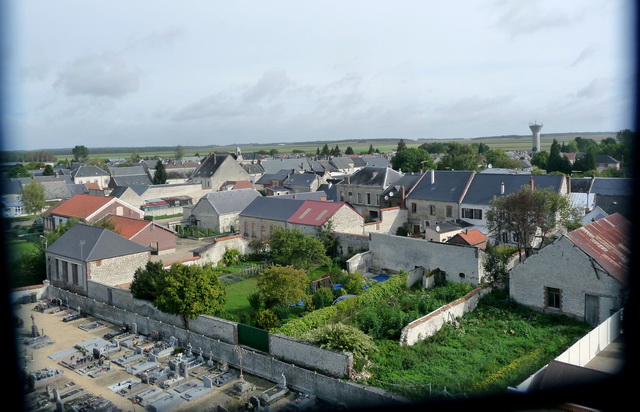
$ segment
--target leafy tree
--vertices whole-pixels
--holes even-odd
[[[487,164],[491,164],[495,168],[499,168],[516,169],[520,167],[520,163],[519,161],[508,156],[506,152],[502,149],[497,149],[491,150],[491,149],[484,153]]]
[[[477,147],[477,149],[478,153],[482,154],[486,154],[490,152],[491,150],[489,146],[487,144],[483,143],[479,143]]]
[[[555,138],[552,143],[546,169],[547,173],[558,172],[570,174],[571,170],[571,166],[570,162],[566,156],[562,155],[560,150],[560,146]]]
[[[406,149],[407,149],[406,143],[405,143],[403,139],[400,139],[397,144],[396,152],[398,152],[398,153]]]
[[[44,168],[43,173],[44,176],[53,176],[55,173],[52,166],[50,164],[46,164]]]
[[[164,268],[162,262],[156,262],[148,261],[144,268],[140,268],[136,269],[130,288],[132,295],[136,298],[150,301],[154,301],[158,292],[159,285],[162,278],[166,273]]]
[[[353,155],[354,153],[354,151],[352,147],[350,146],[349,145],[345,151],[345,154],[348,155]]]
[[[31,173],[29,171],[22,163],[19,163],[11,167],[10,171],[8,173],[8,177],[10,178],[27,177],[31,177]]]
[[[325,144],[321,152],[322,156],[323,156],[327,157],[331,155],[331,151],[328,146],[329,145]]]
[[[307,269],[314,265],[320,265],[328,263],[329,260],[326,254],[323,242],[313,236],[305,234],[298,230],[293,230],[276,227],[272,232],[269,238],[269,244],[273,261],[279,265],[291,265],[297,268]]]
[[[232,248],[225,251],[224,255],[223,253],[222,261],[225,266],[231,266],[236,263],[240,260],[241,252],[237,249]]]
[[[574,165],[573,163],[572,169],[575,171],[588,172],[596,169],[596,156],[594,147],[589,147],[585,155],[575,160]]]
[[[316,154],[317,158],[318,157],[320,156],[320,149],[321,148],[317,147]]]
[[[193,265],[173,264],[159,281],[155,303],[157,308],[167,313],[181,316],[187,328],[189,319],[193,319],[202,314],[216,315],[223,311],[226,295],[224,284],[218,278],[210,264],[202,267]]]
[[[444,153],[447,151],[448,145],[447,143],[439,142],[435,142],[431,143],[423,143],[418,147],[430,153]]]
[[[275,156],[279,154],[279,151],[278,150],[274,148],[275,149],[270,149],[268,153],[271,157]]]
[[[483,159],[482,155],[480,154],[469,145],[465,145],[455,142],[451,142],[448,146],[446,153],[438,164],[438,169],[443,170],[449,169],[454,170],[477,170]]]
[[[487,242],[486,253],[486,259],[483,266],[489,282],[503,282],[507,280],[508,272],[507,263],[510,256],[516,252],[516,248],[506,245],[493,245]]]
[[[84,162],[88,159],[89,155],[89,149],[83,145],[77,145],[72,149],[72,153],[74,157],[74,160],[82,162]]]
[[[434,168],[436,166],[427,151],[417,148],[407,148],[401,151],[398,151],[392,159],[392,167],[396,170],[401,170],[404,172],[417,172]]]
[[[280,320],[276,314],[270,309],[265,309],[258,312],[255,322],[256,326],[261,329],[268,330],[275,328],[279,324]]]
[[[43,184],[36,180],[24,186],[22,192],[22,199],[24,206],[25,212],[30,215],[34,215],[41,212],[44,208],[46,203],[45,193]]]
[[[531,159],[531,164],[541,169],[546,170],[548,164],[549,154],[548,152],[544,151],[539,151],[534,154]]]
[[[304,298],[307,285],[307,275],[306,271],[289,266],[271,266],[260,273],[257,283],[261,299],[265,304],[267,308],[271,308],[275,306],[282,305],[290,306],[290,304],[299,302],[299,300]]]
[[[336,157],[341,155],[341,151],[338,145],[336,145],[331,151],[331,156],[332,156]]]
[[[258,312],[260,309],[262,304],[262,300],[259,291],[257,291],[250,293],[247,297],[247,299],[253,311]]]
[[[155,173],[154,172],[153,183],[154,185],[163,184],[165,184],[167,179],[167,173],[164,165],[161,160],[158,160],[156,164]]]
[[[137,151],[134,150],[131,154],[129,159],[130,163],[135,164],[139,162],[140,157]]]
[[[334,296],[332,292],[329,288],[324,287],[319,289],[313,294],[312,301],[316,309],[320,309],[324,307],[329,306],[334,302]]]
[[[175,150],[175,158],[177,161],[181,161],[184,156],[184,150],[182,146],[180,145],[178,145]]]
[[[371,143],[367,152],[368,154],[372,154],[374,153],[374,149],[372,144]]]
[[[339,351],[352,353],[354,358],[354,365],[358,370],[362,370],[364,363],[369,355],[377,351],[376,347],[371,337],[355,327],[339,322],[335,324],[329,324],[306,333],[303,338],[320,345],[323,348]]]
[[[330,221],[325,226],[318,226],[316,238],[321,241],[328,257],[333,258],[338,256],[338,241],[337,237],[333,232],[332,225]]]

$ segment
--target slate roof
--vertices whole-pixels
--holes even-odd
[[[290,174],[284,182],[284,186],[302,186],[309,187],[318,179],[318,175],[314,173],[293,173],[295,174]]]
[[[72,197],[76,195],[81,193],[85,194],[89,193],[89,190],[85,184],[68,184],[67,187],[69,193],[69,197]]]
[[[130,175],[120,175],[111,177],[116,186],[121,186],[144,185],[151,185],[152,181],[150,177],[146,174]]]
[[[147,173],[142,165],[137,166],[114,167],[109,170],[112,177],[119,176],[145,175],[147,175]]]
[[[407,199],[443,201],[446,202],[460,202],[471,182],[475,174],[473,171],[447,171],[429,170],[423,174],[413,188],[407,195]]]
[[[66,182],[62,180],[56,181],[49,181],[41,182],[44,188],[45,199],[49,200],[58,199],[63,199],[70,198],[71,194],[69,188]]]
[[[307,200],[312,200],[323,201],[323,198],[326,198],[326,200],[330,200],[328,194],[323,190],[320,190],[312,192],[304,192],[294,193],[282,195],[277,196],[280,198],[298,199]]]
[[[586,193],[590,192],[592,184],[594,179],[589,177],[571,177],[570,182],[571,193]]]
[[[384,167],[371,167],[367,166],[357,171],[353,174],[341,184],[359,185],[366,186],[377,186],[382,188],[386,188],[389,185],[394,183],[404,175],[390,168]]]
[[[409,192],[415,185],[419,180],[422,175],[418,174],[405,174],[399,179],[394,183],[385,189],[381,194],[382,197],[389,195],[392,191],[394,197],[399,195],[403,186],[405,189],[405,194],[408,194]]]
[[[621,215],[617,213],[602,218],[566,234],[565,236],[574,244],[599,264],[613,277],[622,283],[626,283],[628,276],[628,264],[631,258],[631,244],[630,231],[631,227],[630,222]]]
[[[78,177],[106,176],[111,176],[107,172],[96,166],[80,166],[72,172],[72,176],[74,179]]]
[[[248,205],[257,197],[262,197],[259,191],[252,188],[250,189],[240,189],[225,191],[213,192],[209,193],[202,197],[200,201],[207,201],[219,215],[233,213],[242,211]]]
[[[211,177],[217,170],[220,166],[227,158],[231,156],[233,158],[230,154],[210,154],[202,160],[201,164],[195,171],[191,177],[193,178],[206,177]]]
[[[291,171],[291,170],[300,171],[311,171],[311,167],[307,158],[296,158],[288,159],[283,158],[279,159],[266,159],[261,162],[266,174],[276,173],[281,170],[285,169]]]
[[[596,155],[595,158],[596,163],[601,164],[614,164],[619,163],[621,162],[608,155]]]
[[[94,226],[77,223],[70,228],[45,250],[47,252],[77,260],[86,262],[123,256],[142,252],[150,250],[107,229]]]
[[[307,200],[295,211],[287,221],[290,223],[320,226],[326,223],[337,211],[343,207],[351,207],[343,202],[328,202]]]
[[[76,217],[81,219],[85,219],[96,211],[110,202],[115,198],[115,197],[86,194],[77,194],[71,198],[61,201],[43,213],[43,216],[49,216],[53,214],[70,217]]]
[[[286,221],[296,212],[305,201],[305,200],[294,199],[282,196],[271,196],[265,197],[261,196],[255,198],[239,215],[241,216],[268,219],[273,220]]]
[[[354,161],[349,157],[344,156],[341,156],[337,157],[332,157],[329,161],[332,165],[338,169],[352,169],[354,166]]]
[[[391,165],[390,164],[389,160],[384,157],[380,156],[362,156],[361,158],[366,164],[366,166],[381,167],[388,167]]]
[[[3,195],[16,195],[21,193],[22,189],[22,183],[18,180],[3,180],[0,184],[1,189]]]
[[[529,186],[532,178],[536,189],[551,188],[558,193],[565,177],[561,175],[505,175],[483,174],[476,174],[472,180],[466,193],[462,201],[467,204],[480,205],[489,205],[492,200],[496,197],[505,196],[518,191],[523,186]],[[501,194],[501,184],[504,183],[504,194]]]
[[[255,163],[251,164],[243,164],[242,166],[245,170],[248,173],[253,175],[260,174],[264,174],[265,172],[264,168],[261,164]]]
[[[284,181],[291,174],[291,170],[287,169],[283,169],[273,173],[266,173],[261,176],[256,182],[258,184],[269,184],[273,180],[280,180]]]
[[[599,195],[634,196],[634,186],[633,179],[629,178],[612,178],[596,177],[591,188],[592,193]]]

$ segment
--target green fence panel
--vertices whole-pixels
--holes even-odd
[[[247,325],[242,324],[238,324],[238,344],[248,346],[261,351],[268,353],[269,351],[269,333],[265,330]]]

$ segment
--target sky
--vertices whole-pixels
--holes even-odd
[[[12,0],[4,7],[5,23],[4,65],[5,105],[3,112],[5,150],[30,150],[74,147],[80,144],[90,147],[196,146],[386,138],[419,139],[530,135],[529,123],[543,123],[542,133],[611,132],[634,127],[632,112],[634,81],[632,0],[562,0],[332,1],[107,0]]]

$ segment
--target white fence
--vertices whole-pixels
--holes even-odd
[[[620,335],[622,328],[622,322],[623,310],[621,309],[599,325],[560,355],[555,360],[561,362],[577,366],[583,367]],[[518,391],[526,392],[529,386],[536,376],[546,368],[545,366],[514,389]]]

